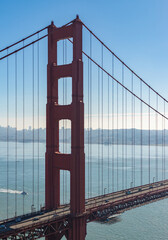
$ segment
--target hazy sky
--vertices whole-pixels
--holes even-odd
[[[102,1],[96,0],[87,0],[83,1],[69,0],[70,1],[64,0],[60,1],[56,0],[28,0],[30,1],[22,0],[0,0],[0,49],[23,38],[24,37],[50,24],[52,19],[56,26],[60,26],[75,18],[76,14],[78,14],[82,21],[92,30],[124,61],[148,83],[162,95],[167,99],[168,93],[168,19],[168,0],[106,0]]]

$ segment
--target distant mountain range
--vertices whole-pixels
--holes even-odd
[[[130,145],[132,144],[139,145],[143,144],[144,145],[153,145],[157,144],[160,145],[164,144],[168,145],[168,130],[152,130],[126,129],[118,129],[111,130],[103,129],[85,129],[85,143],[98,144],[98,143],[102,144],[126,144]],[[33,142],[31,141],[38,142],[38,138],[40,142],[45,142],[46,138],[46,129],[38,128],[40,129],[34,129],[34,131],[32,130],[30,126],[29,129],[19,130],[16,131],[16,128],[8,127],[8,129],[5,127],[1,127],[0,125],[0,141],[14,141],[17,139],[18,142]],[[62,128],[60,130],[60,141],[64,141],[70,143],[71,141],[71,130]]]

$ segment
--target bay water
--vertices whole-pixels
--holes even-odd
[[[167,180],[168,168],[168,154],[166,151],[167,147],[157,146],[157,151],[155,146],[150,146],[150,156],[149,153],[149,146],[118,146],[95,144],[91,146],[85,144],[86,164],[86,198],[95,196],[101,194],[128,188],[131,186],[136,186],[143,184],[148,183],[149,179],[149,170],[150,172],[150,182],[162,180],[164,176]],[[30,212],[33,210],[38,210],[44,205],[45,191],[44,187],[45,185],[45,143],[28,143],[0,142],[0,220]],[[97,239],[98,240],[102,239],[109,240],[113,239],[120,240],[149,240],[168,239],[168,212],[168,199],[164,199],[159,201],[124,212],[111,223],[106,223],[92,222],[87,225],[87,240]],[[61,171],[61,203],[68,203],[69,199],[69,173]],[[69,143],[66,148],[67,153],[71,151]],[[64,145],[60,145],[60,150],[64,149]],[[156,164],[158,161],[158,170],[156,170]],[[143,165],[143,172],[141,175],[141,168]],[[150,170],[149,167],[149,155],[150,157]],[[27,194],[23,195],[23,190]]]

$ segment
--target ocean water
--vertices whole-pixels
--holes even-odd
[[[160,146],[157,147],[153,146],[150,147],[150,170],[149,167],[149,146],[134,146],[115,146],[99,145],[95,144],[91,146],[85,144],[86,164],[86,198],[100,194],[140,185],[142,180],[144,184],[149,182],[149,169],[150,171],[150,181],[162,180],[163,177],[167,178],[168,170],[168,164],[166,160],[168,156],[167,149]],[[45,153],[45,144],[43,143],[21,143],[15,143],[11,142],[7,144],[6,142],[0,142],[0,219],[16,216],[25,213],[31,212],[32,208],[38,210],[44,205],[45,165],[44,159]],[[112,223],[101,223],[95,222],[87,224],[87,240],[98,239],[111,240],[109,239],[139,240],[168,239],[168,230],[167,226],[168,222],[168,199],[164,199],[123,213]],[[69,201],[69,173],[65,171],[61,171],[61,202],[65,203]],[[60,145],[60,150],[70,152],[70,146],[68,143],[67,146]],[[141,176],[141,166],[143,166],[143,173]],[[28,195],[22,195],[23,190]],[[156,170],[156,164],[158,164],[158,170]]]

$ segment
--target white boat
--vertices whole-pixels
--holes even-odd
[[[28,193],[24,191],[20,193],[23,195],[28,195]]]
[[[120,216],[121,214],[122,213],[118,214],[115,214],[108,217],[107,219],[109,219],[109,220]]]

